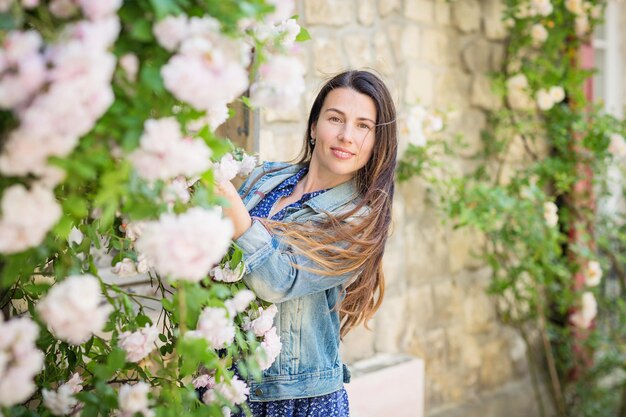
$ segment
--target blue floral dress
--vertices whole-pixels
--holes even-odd
[[[343,387],[341,390],[325,395],[307,398],[261,402],[249,402],[248,405],[254,417],[349,417],[349,405],[347,393]],[[304,167],[297,173],[284,181],[269,193],[249,212],[251,216],[267,218],[274,204],[281,198],[292,194],[297,183],[308,172],[308,167]],[[304,194],[300,200],[289,205],[273,215],[270,219],[278,221],[283,220],[289,208],[301,208],[304,203],[327,190],[321,190]],[[243,417],[245,413],[235,414],[235,417]]]

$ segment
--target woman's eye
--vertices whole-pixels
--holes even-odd
[[[358,126],[359,128],[364,129],[370,130],[371,128],[368,124],[362,123],[361,122]]]
[[[335,116],[331,116],[330,118],[329,116],[329,120],[332,122],[341,122],[341,118],[340,120],[339,118]]]

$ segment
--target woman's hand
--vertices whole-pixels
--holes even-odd
[[[252,220],[246,208],[238,194],[236,189],[230,181],[225,181],[216,184],[215,190],[218,196],[225,198],[228,202],[228,206],[224,207],[223,210],[224,214],[233,221],[234,229],[233,241],[238,238],[252,225]]]

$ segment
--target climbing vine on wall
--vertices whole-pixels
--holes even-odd
[[[495,297],[499,318],[519,331],[527,344],[527,351],[538,402],[543,416],[552,408],[559,416],[626,416],[626,348],[626,317],[624,259],[622,255],[626,238],[623,217],[610,202],[616,199],[616,187],[608,174],[617,170],[626,154],[623,122],[603,112],[601,103],[595,103],[585,94],[594,69],[584,67],[581,55],[588,50],[594,28],[602,22],[605,1],[561,0],[507,0],[503,20],[509,31],[503,70],[493,75],[493,91],[503,104],[488,114],[488,127],[483,133],[481,150],[472,157],[477,167],[469,173],[452,172],[442,161],[457,156],[446,138],[431,140],[420,146],[410,144],[399,165],[398,176],[402,181],[417,176],[428,182],[439,197],[438,203],[456,227],[467,227],[482,232],[484,243],[478,250],[493,272],[489,292]],[[544,404],[540,390],[548,389],[551,402]]]

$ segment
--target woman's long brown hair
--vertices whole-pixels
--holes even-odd
[[[357,277],[348,283],[343,300],[338,307],[341,319],[341,337],[345,336],[352,328],[370,319],[381,304],[385,286],[382,265],[382,259],[391,221],[397,148],[397,130],[395,106],[388,90],[382,80],[370,72],[362,71],[346,71],[335,76],[324,85],[316,97],[310,112],[302,151],[297,163],[308,164],[312,157],[314,145],[310,143],[312,125],[317,122],[326,97],[335,88],[348,88],[370,97],[376,105],[376,121],[374,145],[371,157],[364,167],[355,173],[354,179],[359,195],[355,202],[356,206],[346,212],[333,215],[327,212],[327,219],[324,223],[308,224],[289,223],[288,228],[283,222],[263,221],[267,227],[284,238],[300,253],[306,256],[320,267],[314,271],[323,275],[353,274]]]

